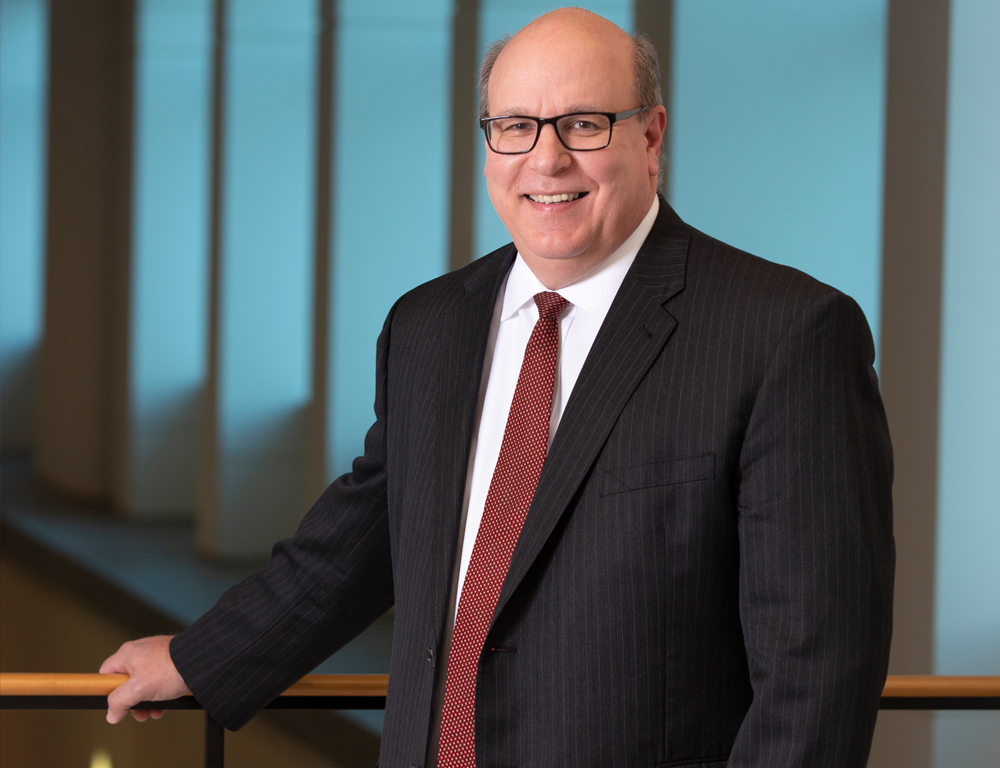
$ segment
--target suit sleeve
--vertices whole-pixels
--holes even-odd
[[[832,291],[818,298],[793,320],[771,356],[752,411],[740,459],[739,515],[740,557],[740,613],[753,690],[753,702],[741,726],[728,764],[730,768],[863,768],[867,761],[880,695],[886,675],[891,634],[894,561],[891,501],[892,457],[886,421],[873,366],[874,346],[861,309],[845,295]]]
[[[171,641],[170,654],[179,672],[199,703],[220,723],[235,731],[289,686],[349,641],[394,603],[387,508],[386,419],[388,350],[392,315],[391,311],[377,343],[376,421],[367,434],[364,455],[354,461],[352,472],[335,480],[305,516],[294,536],[275,545],[268,565],[227,591],[214,607]]]

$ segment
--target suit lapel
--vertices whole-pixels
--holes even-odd
[[[496,298],[516,254],[515,247],[508,245],[476,262],[477,269],[461,284],[443,322],[443,334],[433,343],[443,345],[441,366],[438,378],[439,400],[434,431],[436,437],[435,464],[435,485],[440,499],[432,533],[432,551],[440,555],[432,558],[434,583],[431,592],[435,597],[433,614],[437,633],[443,628],[448,599],[464,494],[470,445],[473,432],[484,360]]]
[[[541,550],[592,465],[629,398],[661,351],[676,326],[676,321],[662,305],[683,288],[689,235],[674,212],[661,198],[659,215],[619,290],[581,371],[547,456],[532,503],[517,543],[494,614],[494,622]]]

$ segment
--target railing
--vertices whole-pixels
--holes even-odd
[[[0,709],[105,709],[109,693],[128,679],[127,675],[35,673],[1,673],[0,678]],[[265,708],[270,709],[314,709],[333,710],[384,709],[388,675],[309,675],[293,685]],[[204,761],[205,768],[224,768],[224,729],[206,711]],[[181,698],[165,701],[139,703],[134,709],[203,709],[189,693]]]
[[[107,694],[127,679],[126,675],[77,674],[40,674],[4,673],[0,676],[0,709],[105,709]],[[945,710],[977,709],[981,710],[1000,709],[1000,676],[889,676],[880,703],[880,709]],[[384,709],[388,675],[308,675],[268,705],[266,709]],[[205,768],[222,768],[224,757],[224,730],[206,711],[205,718]],[[135,709],[202,709],[192,695],[177,699],[136,705]]]
[[[934,676],[917,675],[913,676],[888,676],[880,703],[880,709],[943,710],[991,710],[1000,709],[1000,676]]]

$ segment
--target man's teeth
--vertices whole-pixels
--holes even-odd
[[[562,193],[564,194],[550,195],[527,195],[533,202],[549,203],[554,203],[571,201],[579,198],[581,193]]]

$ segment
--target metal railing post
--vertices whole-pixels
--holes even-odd
[[[205,730],[204,763],[205,768],[224,768],[224,748],[225,730],[206,710],[205,715]]]

